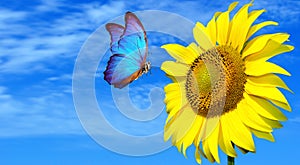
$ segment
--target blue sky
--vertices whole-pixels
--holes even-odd
[[[182,2],[177,0],[159,1],[141,1],[137,2],[125,1],[50,1],[45,0],[35,1],[0,0],[0,7],[0,153],[1,157],[0,164],[134,164],[164,164],[168,161],[174,164],[195,164],[193,147],[188,149],[188,159],[186,159],[173,147],[153,155],[136,157],[123,155],[113,152],[98,144],[98,141],[90,137],[82,126],[74,106],[72,95],[72,77],[76,59],[82,47],[92,33],[101,34],[101,27],[108,21],[118,18],[127,11],[162,10],[178,14],[193,22],[198,21],[205,23],[210,19],[215,11],[224,11],[232,1],[215,1],[207,0]],[[291,77],[282,77],[294,92],[293,94],[283,91],[290,102],[293,112],[284,112],[289,120],[283,123],[283,129],[275,130],[274,134],[276,142],[272,143],[261,139],[255,139],[257,153],[244,155],[240,153],[236,160],[236,164],[274,164],[297,164],[299,155],[297,148],[300,144],[300,111],[299,64],[300,60],[299,51],[299,41],[300,2],[296,0],[280,0],[276,1],[256,0],[253,9],[265,8],[267,12],[262,15],[258,21],[271,20],[279,22],[279,26],[266,28],[260,32],[286,32],[291,34],[290,44],[295,46],[295,50],[272,59],[272,61],[286,68],[292,75]],[[130,109],[123,108],[122,101],[113,102],[112,98],[123,92],[112,89],[103,79],[102,73],[110,54],[106,52],[101,59],[95,74],[95,91],[98,105],[106,119],[114,128],[124,133],[135,136],[146,136],[157,133],[161,133],[166,115],[162,106],[163,95],[161,88],[170,80],[163,78],[163,74],[156,66],[151,74],[145,75],[130,85],[127,99],[130,98],[135,109],[141,109],[145,114],[148,107],[154,120],[144,121],[135,121],[125,116],[120,112],[116,106],[120,106],[124,114],[130,114]],[[150,52],[149,58],[154,65],[159,66],[163,60],[169,59],[166,53],[158,48],[161,44],[173,42],[184,43],[176,38],[160,33],[148,32]],[[115,138],[111,132],[99,129],[102,134],[96,137],[105,142]],[[102,37],[107,38],[105,41],[99,41],[99,47],[108,44],[108,35],[104,30]],[[145,146],[159,145],[161,142],[149,141],[149,143],[144,142]],[[129,142],[117,141],[118,147],[126,147]],[[226,156],[221,153],[221,164],[226,164]],[[145,28],[150,27],[151,23],[145,22]],[[89,120],[97,126],[98,120]],[[151,101],[156,103],[157,107],[151,106]],[[122,94],[116,98],[125,99]],[[240,6],[249,1],[241,1]],[[137,16],[143,21],[142,14]],[[176,24],[167,26],[176,28]],[[203,164],[209,164],[205,159]],[[151,89],[157,91],[151,93]],[[90,108],[87,103],[86,108]],[[154,113],[159,113],[156,117]]]

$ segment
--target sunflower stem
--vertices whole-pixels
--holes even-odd
[[[227,155],[228,160],[227,158],[228,162],[228,165],[234,165],[234,157],[228,156]]]

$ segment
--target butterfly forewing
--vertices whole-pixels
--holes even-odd
[[[117,43],[120,39],[124,32],[124,30],[125,28],[121,25],[113,23],[110,23],[106,24],[106,29],[109,33],[111,38],[110,46],[111,46],[115,44],[117,44]]]

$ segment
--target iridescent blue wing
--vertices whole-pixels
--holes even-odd
[[[120,35],[120,31],[122,30],[121,25],[115,24],[107,24],[106,28],[109,32],[111,36],[111,50],[113,54],[108,62],[106,69],[104,73],[104,78],[108,83],[113,85],[118,88],[122,88],[127,85],[131,82],[139,77],[142,73],[142,69],[145,65],[148,49],[147,42],[146,33],[143,26],[137,17],[131,12],[127,12],[125,16],[125,27],[123,31],[122,35]]]

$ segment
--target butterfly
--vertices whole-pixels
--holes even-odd
[[[131,12],[127,12],[125,15],[125,28],[121,25],[114,23],[106,23],[106,30],[109,32],[111,40],[110,45],[110,49],[113,55],[112,55],[107,63],[106,70],[102,73],[104,73],[104,79],[111,85],[117,88],[122,88],[126,86],[133,81],[139,78],[142,74],[147,73],[150,69],[150,62],[145,62],[148,55],[148,44],[147,39],[146,32],[141,22],[136,15]]]

